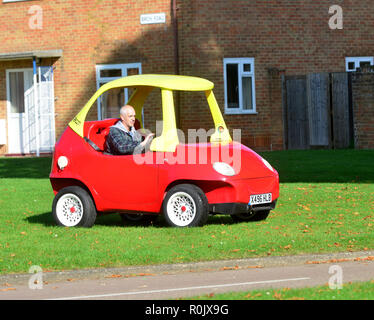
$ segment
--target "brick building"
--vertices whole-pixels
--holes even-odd
[[[311,73],[352,71],[366,64],[374,64],[374,40],[371,36],[373,30],[374,10],[370,0],[335,1],[343,11],[328,11],[336,3],[326,0],[274,1],[214,0],[199,1],[193,0],[54,0],[2,0],[0,4],[0,109],[0,154],[34,153],[37,144],[41,152],[50,152],[56,140],[69,122],[102,83],[126,74],[155,73],[193,75],[207,78],[215,83],[215,93],[229,129],[240,128],[243,143],[257,150],[285,149],[284,96],[284,80],[286,76],[303,75]],[[199,98],[181,95],[178,99],[180,127],[185,130],[189,128],[210,128],[210,116]],[[99,101],[92,119],[116,116],[118,108],[130,93],[119,91],[111,93]],[[154,121],[160,118],[160,105],[150,102],[144,110],[144,124],[152,130]],[[33,82],[38,80],[39,100],[35,99]],[[33,110],[36,103],[41,103],[39,121]]]

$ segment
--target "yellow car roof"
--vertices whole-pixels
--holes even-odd
[[[160,88],[162,96],[163,124],[162,136],[154,138],[150,147],[152,151],[166,151],[174,152],[176,147],[179,143],[175,119],[175,115],[172,90],[185,91],[204,91],[210,108],[217,131],[211,137],[211,142],[226,143],[232,141],[212,90],[214,86],[213,82],[199,77],[175,75],[149,74],[141,74],[120,78],[109,82],[102,85],[69,124],[70,128],[83,138],[83,128],[87,113],[99,96],[110,89],[132,87],[137,88],[129,101],[134,107],[139,115],[143,107],[144,100],[153,88]],[[221,131],[222,127],[224,130],[223,134]]]
[[[104,86],[107,86],[111,88],[122,87],[131,87],[146,86],[157,87],[172,90],[195,91],[201,91],[212,90],[214,86],[213,82],[202,78],[190,76],[173,75],[151,74],[144,74],[139,75],[134,75],[121,78],[110,82],[104,85],[102,90],[105,90]]]

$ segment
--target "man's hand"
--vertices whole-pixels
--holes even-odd
[[[153,133],[148,134],[145,138],[144,141],[139,144],[143,147],[144,147],[152,140],[155,134]]]

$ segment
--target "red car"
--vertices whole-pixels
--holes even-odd
[[[127,218],[152,219],[162,214],[171,226],[184,227],[203,225],[211,214],[230,214],[235,221],[264,220],[276,204],[279,194],[279,179],[277,171],[264,159],[253,151],[238,142],[233,142],[226,126],[212,90],[214,85],[208,80],[195,77],[164,75],[134,75],[115,80],[103,85],[69,124],[56,144],[52,164],[50,179],[55,196],[52,207],[54,219],[58,225],[91,227],[94,223],[97,215],[116,212]],[[153,139],[148,151],[135,155],[111,155],[103,152],[105,140],[111,126],[120,119],[108,119],[97,121],[85,121],[87,113],[96,100],[105,92],[114,88],[133,88],[133,93],[128,103],[134,106],[139,126],[143,127],[141,115],[144,101],[152,90],[161,90],[163,121],[161,134]],[[214,128],[211,132],[210,141],[205,143],[181,143],[176,126],[173,95],[174,90],[195,91],[204,91],[213,117]]]

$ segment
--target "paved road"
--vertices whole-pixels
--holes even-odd
[[[35,274],[33,280],[38,278],[42,280],[39,285],[30,281],[31,275],[0,277],[0,299],[54,299],[73,300],[86,299],[93,300],[98,299],[103,300],[108,299],[113,300],[120,299],[125,300],[166,299],[225,292],[230,291],[242,291],[263,288],[278,288],[287,287],[291,288],[322,285],[329,283],[339,284],[336,280],[342,279],[343,283],[354,281],[364,281],[374,279],[374,253],[365,253],[313,256],[280,257],[267,259],[251,259],[231,261],[219,261],[207,263],[181,265],[177,267],[172,265],[127,269],[107,269],[101,272],[95,270],[73,273],[55,273],[53,278],[49,273]]]

